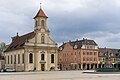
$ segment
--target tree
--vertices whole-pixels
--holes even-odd
[[[6,45],[3,41],[1,44],[0,42],[0,54],[1,56],[6,48]]]

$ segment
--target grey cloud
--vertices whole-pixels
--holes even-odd
[[[120,47],[119,45],[116,45],[116,43],[120,44],[118,37],[119,37],[120,27],[119,28],[120,22],[119,24],[120,18],[120,9],[119,11],[120,5],[120,1],[118,0],[58,0],[60,1],[54,0],[47,0],[49,1],[44,0],[40,0],[43,3],[42,6],[45,12],[49,18],[48,19],[48,26],[51,32],[51,37],[56,41],[59,43],[65,42],[69,40],[73,40],[78,38],[82,39],[84,37],[91,38],[89,39],[94,39],[98,42],[100,46],[119,47]],[[27,1],[21,0],[16,2],[16,0],[2,0],[0,3],[1,7],[0,8],[0,28],[1,35],[0,33],[0,41],[4,42],[2,41],[8,42],[10,37],[16,34],[16,32],[19,32],[19,34],[23,34],[27,32],[32,31],[34,26],[33,25],[33,18],[37,12],[39,8],[39,0],[26,0]],[[115,42],[116,38],[118,40]]]

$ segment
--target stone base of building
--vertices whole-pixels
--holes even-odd
[[[66,65],[62,64],[59,64],[60,71],[61,70],[93,70],[97,68],[98,68],[98,64],[88,64],[82,63],[84,64],[66,64],[68,65],[64,64]]]

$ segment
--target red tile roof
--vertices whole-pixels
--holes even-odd
[[[30,33],[20,36],[18,36],[14,37],[14,38],[11,43],[5,51],[5,52],[17,49],[23,48],[24,45],[27,40],[32,38],[36,35],[35,34],[34,32],[30,32]]]
[[[41,9],[40,9],[37,14],[34,18],[35,19],[37,17],[43,17],[48,18],[45,14],[43,10]]]
[[[94,40],[82,39],[84,40],[80,40],[67,42],[60,46],[59,48],[60,50],[60,47],[64,48],[64,46],[66,43],[70,44],[73,48],[73,50],[76,44],[78,50],[79,49],[81,48],[83,44],[88,45],[93,45],[97,46],[98,45]]]

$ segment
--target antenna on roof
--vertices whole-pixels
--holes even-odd
[[[40,3],[40,10],[42,7],[42,3]]]

